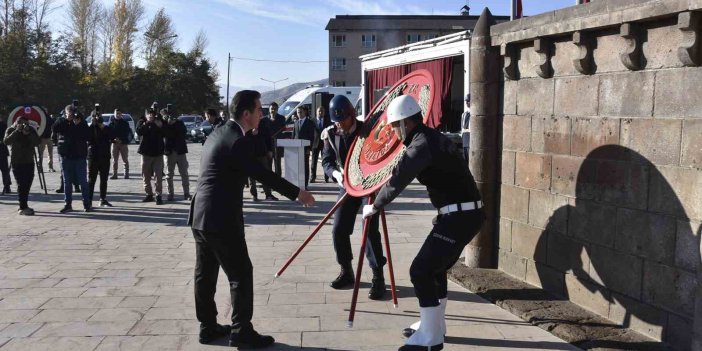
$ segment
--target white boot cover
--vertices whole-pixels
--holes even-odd
[[[448,299],[446,298],[442,298],[444,299],[440,299],[441,315],[442,315],[441,320],[441,327],[442,335],[445,336],[446,334],[447,329],[446,325],[445,314],[447,306]]]
[[[440,303],[440,307],[442,308],[442,312],[445,317],[445,313],[448,299],[447,298],[439,299]],[[413,329],[415,331],[419,329],[421,322],[421,320],[412,324],[409,328]],[[444,318],[441,325],[442,327],[442,335],[446,335],[446,327],[445,318]]]
[[[444,317],[441,305],[433,307],[420,308],[420,325],[416,332],[406,341],[406,345],[433,346],[444,343],[444,336],[442,330],[442,325]]]

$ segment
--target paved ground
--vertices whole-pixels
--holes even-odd
[[[181,201],[160,206],[143,203],[137,153],[132,145],[132,180],[110,181],[110,199],[116,207],[89,213],[58,214],[62,204],[62,195],[40,196],[37,179],[29,203],[38,212],[34,218],[17,216],[15,196],[0,198],[0,350],[94,350],[217,349],[217,346],[202,346],[197,343],[198,324],[194,313],[193,288],[194,244],[189,230],[185,225],[188,203]],[[255,268],[256,295],[255,326],[260,332],[273,334],[279,343],[272,349],[395,350],[404,343],[399,330],[418,319],[418,308],[408,275],[408,267],[429,228],[432,212],[423,190],[413,185],[390,209],[388,218],[400,300],[398,309],[393,308],[391,301],[370,301],[366,296],[371,273],[366,268],[354,329],[345,328],[352,291],[332,291],[327,285],[337,274],[331,243],[330,226],[326,226],[281,278],[273,279],[273,274],[332,206],[336,191],[332,184],[311,185],[319,201],[315,208],[305,209],[287,201],[254,203],[248,198],[245,202],[248,244]],[[452,284],[447,314],[448,331],[445,350],[508,350],[531,349],[578,350],[540,329],[531,326],[505,311]],[[217,297],[221,322],[226,323],[229,312],[226,278],[221,274]],[[191,143],[191,172],[197,174],[200,147]],[[49,189],[55,189],[59,176],[48,172]],[[357,253],[360,233],[359,224],[353,242]]]

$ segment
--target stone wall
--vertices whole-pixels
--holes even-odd
[[[502,54],[504,82],[501,86],[502,129],[501,176],[498,235],[498,269],[551,291],[605,317],[682,350],[694,348],[695,309],[702,310],[701,302],[695,303],[700,257],[700,223],[702,216],[702,72],[701,64],[702,0],[602,0],[491,27],[491,46]]]

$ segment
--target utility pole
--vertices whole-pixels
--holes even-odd
[[[229,98],[230,82],[230,75],[231,57],[231,53],[228,54],[227,77],[226,98],[226,116],[230,116],[229,106],[230,102]]]

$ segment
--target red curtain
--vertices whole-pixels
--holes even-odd
[[[381,89],[392,86],[404,76],[416,70],[426,69],[434,76],[436,95],[439,98],[434,101],[432,108],[432,112],[427,121],[427,125],[436,129],[440,127],[443,121],[444,111],[450,111],[451,101],[450,90],[452,78],[452,74],[453,58],[449,57],[428,61],[414,63],[375,70],[371,70],[366,73],[366,101],[368,101],[368,109],[372,108],[376,102],[373,98],[373,91],[377,89]]]

